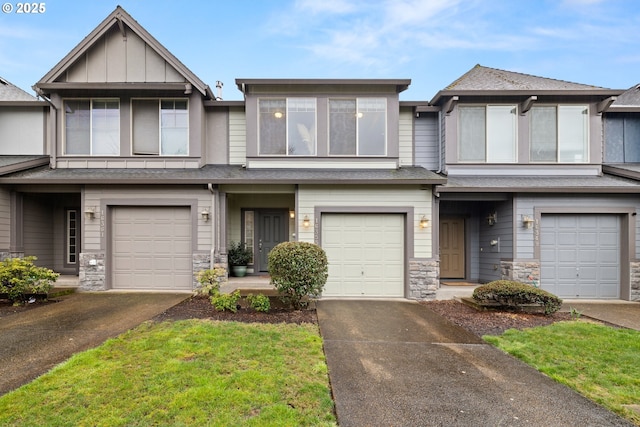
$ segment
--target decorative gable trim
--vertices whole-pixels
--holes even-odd
[[[209,87],[192,72],[138,23],[121,7],[117,6],[115,10],[104,20],[41,79],[34,87],[35,91],[51,88],[47,85],[56,84],[61,76],[66,72],[94,46],[103,37],[115,26],[120,34],[126,39],[126,27],[130,29],[160,57],[189,83],[205,97],[215,99]]]

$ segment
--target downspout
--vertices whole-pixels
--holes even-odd
[[[57,146],[56,142],[57,130],[57,116],[58,108],[54,105],[52,101],[45,96],[44,95],[41,89],[34,86],[33,88],[37,95],[45,101],[51,107],[51,111],[50,120],[51,121],[49,138],[48,137],[47,145],[50,150],[50,158],[51,156],[50,166],[52,169],[56,169],[57,157]]]
[[[218,189],[211,183],[207,184],[209,190],[211,194],[211,215],[212,219],[211,238],[210,263],[210,268],[213,269],[216,263],[219,258],[219,238],[218,240],[219,232],[219,206],[217,202],[218,196]]]
[[[435,172],[439,175],[442,171],[442,165],[443,149],[442,126],[442,118],[441,114],[442,114],[441,110],[439,111],[438,112],[438,142],[439,146],[438,155],[438,170]]]

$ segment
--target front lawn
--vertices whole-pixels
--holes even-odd
[[[270,426],[336,425],[321,338],[316,324],[253,324],[191,320],[176,322],[146,323],[94,349],[78,354],[36,380],[0,398],[0,426],[43,426],[227,426],[231,425]]]
[[[592,400],[640,426],[640,415],[624,405],[640,405],[640,331],[624,329],[617,329],[597,324],[579,321],[572,322],[560,322],[547,326],[521,330],[510,329],[500,336],[483,336],[485,340],[529,364],[559,382],[567,385]]]

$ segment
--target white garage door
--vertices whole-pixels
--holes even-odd
[[[322,247],[326,251],[329,263],[329,276],[322,296],[331,296],[404,297],[404,216],[396,214],[322,214]]]
[[[119,289],[192,290],[192,260],[190,207],[115,207],[112,212],[112,246],[111,250],[112,270],[112,288]]]
[[[541,254],[541,287],[558,296],[565,298],[619,298],[620,282],[620,217],[616,215],[580,215],[555,214],[541,216],[540,250]]]

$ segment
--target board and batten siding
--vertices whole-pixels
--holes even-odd
[[[229,112],[229,164],[234,165],[239,165],[246,164],[246,115],[243,109],[231,109]]]
[[[519,259],[534,259],[534,230],[522,228],[521,219],[523,215],[534,216],[534,208],[567,208],[567,213],[580,214],[586,212],[593,212],[593,208],[599,208],[597,213],[607,213],[617,208],[635,208],[636,212],[640,211],[640,201],[636,196],[616,195],[608,194],[587,196],[562,194],[556,196],[534,195],[527,195],[517,196],[515,204],[516,208],[516,213],[515,217],[518,222],[515,227],[516,231],[517,245],[515,256]],[[635,243],[636,253],[629,256],[640,259],[640,221],[636,221],[636,231],[631,233],[635,235]]]
[[[413,114],[411,110],[402,109],[399,114],[399,166],[411,166],[414,164],[413,157],[413,137],[414,133],[413,128]]]
[[[388,207],[393,208],[410,206],[414,208],[414,217],[410,219],[409,224],[413,227],[414,247],[409,249],[409,256],[417,258],[432,258],[432,235],[433,225],[431,191],[422,190],[417,186],[413,187],[385,185],[377,186],[343,186],[299,185],[298,190],[298,203],[297,224],[299,241],[315,242],[315,235],[314,222],[319,219],[314,216],[316,206],[325,207],[353,207],[356,213],[367,213],[366,207]],[[427,229],[420,229],[418,225],[423,214],[430,221]],[[306,216],[311,220],[311,226],[305,229],[301,223]],[[370,213],[376,213],[373,209]]]
[[[440,153],[439,147],[438,126],[438,115],[431,113],[421,113],[420,117],[415,120],[415,162],[416,166],[421,166],[428,170],[437,171],[439,168],[440,161],[439,157]]]
[[[84,203],[86,207],[94,207],[100,211],[93,220],[85,220],[82,238],[83,242],[83,252],[98,252],[106,249],[106,239],[108,235],[106,228],[103,235],[101,228],[111,226],[102,217],[103,201],[110,201],[114,200],[123,201],[122,206],[150,205],[144,201],[153,199],[155,205],[162,206],[165,199],[167,205],[175,205],[178,200],[185,200],[185,206],[193,200],[197,200],[197,211],[195,217],[197,222],[196,251],[209,251],[211,247],[211,227],[216,219],[212,217],[207,221],[202,220],[199,213],[207,208],[211,213],[211,193],[200,186],[189,187],[167,186],[140,186],[136,187],[114,186],[86,186],[84,196]]]
[[[11,201],[10,192],[4,188],[0,188],[0,251],[9,251],[10,247],[11,214]]]

